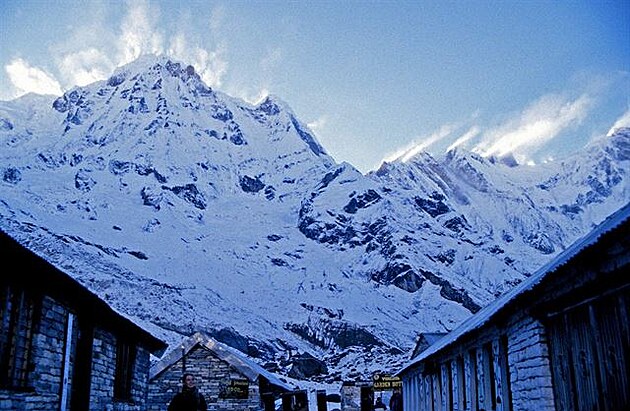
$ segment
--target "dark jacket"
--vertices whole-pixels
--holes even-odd
[[[381,398],[378,398],[374,406],[374,410],[376,410],[381,409],[386,410],[387,407],[386,406],[382,401]]]
[[[390,400],[390,411],[403,411],[402,395],[398,392],[394,392]]]
[[[207,405],[204,396],[198,392],[197,388],[192,388],[184,387],[182,391],[175,395],[168,407],[168,411],[207,411]]]

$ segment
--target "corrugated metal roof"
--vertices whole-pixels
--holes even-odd
[[[490,321],[495,315],[518,296],[538,285],[546,276],[565,264],[585,248],[597,242],[601,236],[617,227],[630,218],[630,202],[619,210],[611,215],[587,235],[578,240],[562,252],[554,259],[535,272],[532,276],[498,298],[465,321],[460,326],[443,337],[405,365],[397,374],[401,373],[434,354],[451,345],[469,333],[480,328]]]
[[[256,381],[261,375],[267,379],[271,384],[288,391],[293,390],[293,387],[281,380],[274,374],[268,371],[241,352],[218,341],[203,333],[197,332],[192,336],[183,340],[180,346],[173,349],[155,364],[151,367],[150,374],[150,379],[154,378],[181,359],[195,347],[199,345],[213,352],[216,356],[230,364],[251,381]]]

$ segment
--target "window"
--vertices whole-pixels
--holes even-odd
[[[35,300],[23,290],[4,285],[0,291],[0,317],[2,328],[0,335],[0,387],[9,388],[28,388],[28,378],[31,367],[30,361],[36,309]]]
[[[123,340],[119,340],[117,345],[116,370],[114,385],[114,398],[118,400],[129,401],[132,399],[132,389],[133,375],[136,353],[136,347],[128,342]]]

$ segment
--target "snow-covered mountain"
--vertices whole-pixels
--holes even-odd
[[[372,371],[394,368],[405,360],[418,332],[445,332],[514,285],[629,200],[630,129],[621,129],[570,158],[532,168],[456,150],[437,158],[423,152],[407,162],[384,164],[379,170],[364,176],[349,164],[337,164],[286,104],[273,96],[254,106],[206,87],[192,67],[161,57],[147,56],[117,70],[108,80],[70,90],[60,98],[30,95],[0,105],[0,228],[83,283],[118,310],[173,345],[199,329],[293,376],[301,377],[288,354],[307,353],[326,362],[329,371],[310,378],[327,382],[370,376]]]

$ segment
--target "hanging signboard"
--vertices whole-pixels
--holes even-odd
[[[375,391],[393,390],[398,388],[402,388],[402,381],[400,377],[396,376],[392,376],[384,374],[377,373],[373,375],[373,386]]]
[[[226,384],[222,384],[220,388],[219,397],[223,399],[247,399],[249,392],[249,379],[230,379]]]

